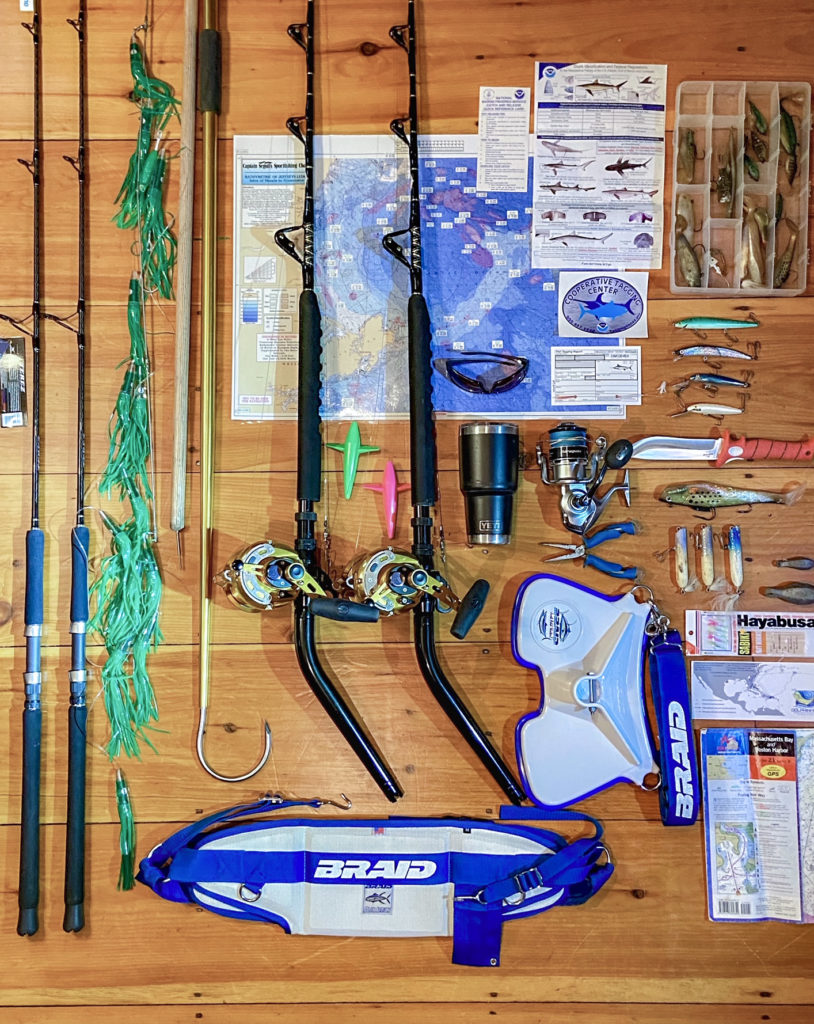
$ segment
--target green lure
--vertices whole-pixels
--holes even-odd
[[[176,242],[171,230],[172,222],[164,212],[164,186],[167,158],[161,147],[162,135],[172,117],[178,115],[179,101],[173,96],[170,84],[148,75],[144,51],[137,37],[133,36],[130,46],[130,66],[133,83],[130,99],[140,107],[140,122],[135,152],[130,159],[127,173],[115,201],[121,206],[113,220],[119,228],[139,230],[141,273],[146,289],[168,299],[173,298],[172,275],[176,259]]]
[[[726,330],[756,328],[761,324],[755,319],[744,319],[746,320],[712,317],[698,316],[678,320],[672,325],[677,328],[688,329],[697,331],[704,330]]]
[[[125,779],[121,771],[117,769],[116,788],[117,809],[120,825],[120,849],[121,857],[120,870],[117,888],[121,890],[132,890],[135,885],[135,871],[136,841],[135,824],[129,790]]]

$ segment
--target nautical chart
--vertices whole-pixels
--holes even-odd
[[[814,722],[814,662],[734,662],[692,661],[692,706],[694,719],[736,720],[777,719],[787,722]]]
[[[806,729],[728,729],[701,730],[701,756],[704,791],[709,917],[716,921],[780,920],[801,923],[814,922],[814,731]]]
[[[624,405],[551,406],[550,349],[557,341],[557,271],[532,270],[530,263],[531,202],[530,193],[485,193],[477,191],[477,136],[429,136],[420,139],[424,273],[436,358],[480,352],[520,355],[529,359],[528,375],[513,391],[490,395],[466,394],[436,372],[433,379],[436,409],[441,414],[514,418],[535,416],[620,418]],[[315,139],[316,281],[322,312],[324,367],[323,412],[327,419],[407,418],[408,403],[405,308],[409,286],[408,273],[382,249],[382,235],[406,226],[409,182],[403,145],[391,136],[326,136]],[[275,229],[295,223],[302,203],[303,163],[293,138],[280,136],[236,136],[234,142],[233,339],[232,416],[236,419],[293,418],[296,414],[298,301],[301,279],[298,264],[280,253],[273,240]],[[587,339],[585,344],[619,346],[618,338]]]

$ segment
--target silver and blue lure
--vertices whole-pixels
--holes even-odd
[[[729,578],[736,592],[741,593],[743,586],[744,574],[742,544],[740,527],[734,525],[727,527],[724,533],[724,547],[728,554]]]

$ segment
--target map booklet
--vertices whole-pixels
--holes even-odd
[[[568,405],[552,402],[551,348],[564,342],[558,335],[557,271],[531,269],[532,191],[483,192],[477,189],[478,141],[477,135],[419,137],[424,286],[433,330],[433,358],[446,368],[450,358],[481,354],[525,357],[529,363],[524,379],[510,391],[488,394],[467,393],[447,380],[437,362],[433,378],[434,406],[439,415],[515,419],[535,417],[566,419],[624,417],[626,391],[610,387]],[[406,149],[393,135],[329,136],[315,138],[315,286],[320,298],[323,337],[323,416],[328,420],[408,418],[407,325],[408,271],[384,251],[381,237],[408,225],[409,183]],[[301,146],[290,136],[236,136],[234,140],[232,418],[237,420],[288,419],[296,417],[300,268],[292,258],[283,255],[273,239],[276,230],[301,220],[304,174]],[[567,338],[566,344],[620,349],[618,336]]]
[[[814,730],[764,730],[733,728],[701,730],[701,741],[709,918],[714,921],[752,921],[771,920],[814,924]]]

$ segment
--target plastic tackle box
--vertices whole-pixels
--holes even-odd
[[[669,229],[671,258],[670,289],[673,293],[698,296],[752,295],[798,295],[805,290],[807,259],[807,218],[809,187],[810,84],[798,82],[687,81],[678,85],[673,150],[673,188],[672,217]],[[796,137],[793,158],[789,153],[790,132],[781,123],[781,105],[791,119]],[[690,285],[680,265],[682,259],[690,266],[690,280],[697,275],[687,248],[696,254],[700,280]],[[690,156],[690,141],[694,140],[696,159]],[[758,132],[761,115],[767,131]],[[732,167],[731,185],[727,168]]]

